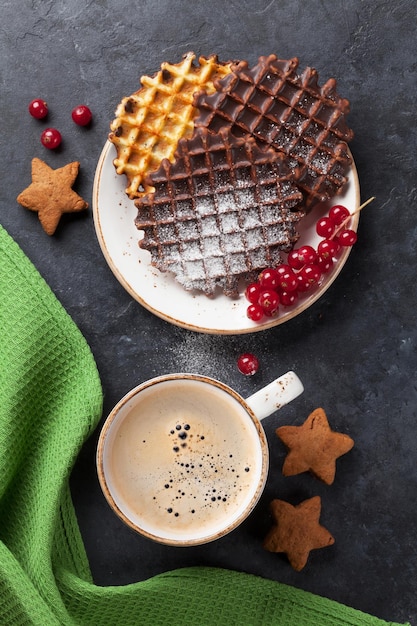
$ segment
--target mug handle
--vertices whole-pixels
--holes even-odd
[[[256,415],[259,420],[266,418],[274,412],[290,402],[300,395],[304,390],[303,385],[298,377],[293,371],[289,371],[249,397],[245,401]]]

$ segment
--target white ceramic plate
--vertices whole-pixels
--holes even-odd
[[[98,240],[106,260],[119,282],[138,302],[159,317],[171,323],[194,331],[217,334],[239,334],[260,331],[288,321],[312,305],[330,286],[339,274],[349,255],[350,248],[344,249],[337,262],[318,287],[299,298],[297,304],[287,308],[281,307],[278,315],[257,323],[247,319],[246,312],[248,303],[243,293],[235,300],[220,294],[212,299],[185,291],[169,273],[161,273],[150,265],[150,253],[139,248],[138,241],[141,236],[134,223],[137,211],[133,201],[128,199],[124,191],[126,180],[124,176],[116,174],[113,163],[116,153],[114,146],[108,141],[102,151],[95,174],[93,197],[93,215]],[[346,189],[332,204],[343,204],[352,212],[359,206],[360,200],[359,182],[353,158]],[[315,224],[319,215],[315,209],[299,223],[300,238],[296,245],[309,244],[315,248],[320,240],[315,231]],[[352,219],[351,228],[356,230],[359,219],[359,212]],[[321,206],[320,215],[324,212]]]

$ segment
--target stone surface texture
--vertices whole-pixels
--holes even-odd
[[[161,373],[188,370],[215,376],[247,396],[283,372],[293,368],[305,384],[305,394],[265,422],[271,453],[271,467],[266,489],[255,511],[241,527],[220,541],[200,547],[181,549],[154,544],[125,527],[110,510],[100,490],[95,469],[96,433],[85,445],[71,476],[73,497],[95,580],[100,585],[127,584],[176,567],[202,564],[237,569],[300,587],[388,620],[417,622],[417,447],[416,256],[417,252],[416,131],[417,37],[413,0],[311,0],[307,3],[284,0],[220,0],[187,2],[183,0],[88,0],[38,0],[19,2],[3,0],[0,10],[1,151],[0,221],[30,258],[84,334],[97,361],[105,395],[104,417],[122,396],[136,384]],[[315,66],[322,82],[333,76],[338,79],[338,91],[351,102],[349,122],[356,134],[351,146],[360,179],[362,200],[375,195],[377,200],[364,211],[359,224],[359,239],[337,281],[313,306],[288,323],[264,332],[237,336],[214,336],[195,333],[166,323],[139,305],[116,280],[102,255],[95,233],[91,210],[64,218],[53,238],[45,235],[36,215],[19,206],[15,198],[29,184],[31,159],[38,156],[55,168],[79,159],[81,171],[75,188],[90,204],[96,165],[118,102],[138,88],[140,75],[156,72],[163,60],[177,62],[189,49],[201,54],[217,53],[222,60],[246,59],[253,64],[261,54],[275,53],[282,58],[299,57],[301,66]],[[285,478],[280,474],[286,451],[274,433],[279,425],[299,425],[318,406],[325,408],[331,427],[354,438],[356,447],[338,461],[335,483],[329,487],[307,474]],[[263,550],[262,541],[270,527],[269,502],[277,497],[295,503],[319,494],[322,501],[321,521],[335,538],[335,546],[313,553],[302,572],[294,572],[284,557]],[[29,117],[27,103],[40,96],[49,103],[48,125],[58,127],[63,137],[62,147],[54,153],[45,150],[38,139],[46,124]],[[240,352],[255,352],[262,366],[256,375],[247,379],[237,371],[236,360]],[[71,109],[81,103],[90,105],[95,119],[91,128],[77,127],[71,120]]]

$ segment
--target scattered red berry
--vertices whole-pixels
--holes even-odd
[[[82,126],[86,126],[90,123],[92,119],[92,115],[91,111],[88,106],[84,105],[79,105],[73,109],[72,114],[72,118],[74,122],[78,125]]]
[[[57,129],[53,128],[47,128],[42,132],[41,137],[41,142],[43,146],[49,149],[54,149],[58,147],[61,143],[62,139],[61,133]]]
[[[258,371],[259,367],[259,362],[256,356],[252,354],[248,353],[244,353],[238,358],[237,363],[238,368],[241,373],[248,376],[254,375]]]
[[[31,116],[37,119],[42,119],[46,117],[48,113],[48,108],[47,104],[44,100],[40,99],[33,99],[28,106],[28,109]]]

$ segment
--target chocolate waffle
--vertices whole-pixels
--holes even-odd
[[[155,192],[135,200],[139,212],[135,222],[138,229],[145,232],[139,246],[151,253],[151,263],[162,272],[169,271],[185,289],[198,291],[212,297],[218,287],[228,296],[237,296],[240,279],[252,280],[265,267],[282,263],[281,251],[290,251],[299,237],[295,227],[306,212],[296,210],[302,199],[302,194],[294,185],[283,154],[269,148],[261,149],[252,138],[241,140],[233,137],[226,128],[215,134],[201,128],[196,130],[191,138],[179,140],[174,162],[165,159],[158,170],[146,177],[146,184],[154,186]]]
[[[215,55],[206,58],[201,56],[195,63],[196,55],[191,52],[184,56],[181,62],[177,64],[161,63],[161,69],[153,77],[143,76],[141,80],[142,88],[131,96],[123,98],[116,110],[116,117],[110,125],[111,131],[108,138],[116,146],[117,154],[114,163],[117,173],[126,175],[127,183],[126,194],[133,199],[153,190],[143,182],[145,174],[157,169],[164,158],[172,159],[179,139],[191,135],[194,129],[193,122],[196,112],[193,106],[193,97],[196,92],[209,93],[214,91],[213,80],[224,76],[230,71],[231,63],[220,63]]]
[[[294,180],[304,194],[306,211],[311,209],[314,204],[332,198],[346,183],[346,169],[350,162],[350,158],[346,141],[352,140],[353,132],[348,128],[345,117],[349,110],[349,102],[336,94],[336,81],[332,77],[320,88],[316,70],[308,67],[298,74],[298,59],[280,60],[274,55],[259,57],[258,63],[251,69],[246,60],[234,65],[230,74],[214,82],[217,90],[214,94],[199,93],[193,102],[200,112],[195,121],[195,127],[205,127],[214,133],[226,125],[236,137],[251,135],[260,143],[271,147],[287,156],[289,165],[294,171]]]

